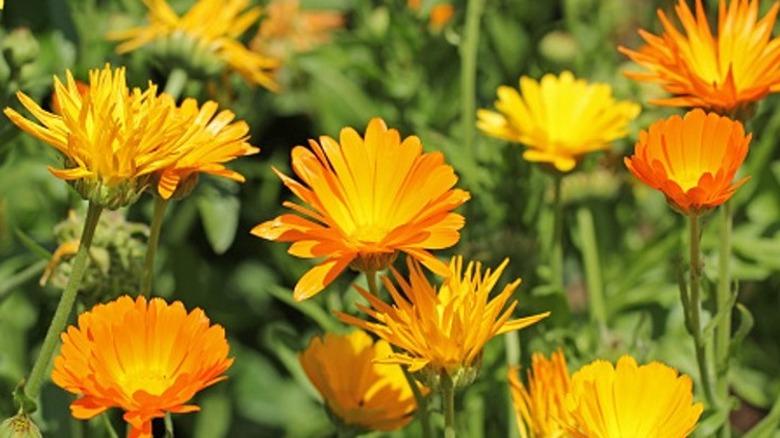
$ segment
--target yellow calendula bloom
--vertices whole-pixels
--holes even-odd
[[[611,142],[628,134],[628,124],[641,113],[639,105],[628,101],[616,101],[608,84],[600,83],[589,83],[581,79],[576,79],[571,72],[565,71],[558,76],[547,74],[539,81],[524,76],[519,79],[519,90],[508,86],[498,87],[498,99],[495,103],[496,111],[482,109],[478,110],[477,128],[489,135],[509,141],[523,143],[527,148],[522,157],[528,161],[548,164],[559,172],[568,172],[574,169],[579,161],[585,154],[611,148]]]
[[[132,51],[151,43],[158,43],[158,50],[171,50],[180,49],[182,53],[166,53],[167,56],[176,58],[192,70],[204,70],[211,73],[221,70],[220,64],[225,65],[245,78],[249,82],[277,91],[278,87],[272,76],[279,63],[275,60],[261,55],[250,50],[239,41],[240,36],[261,17],[261,9],[257,7],[246,8],[250,5],[249,0],[198,0],[183,16],[179,16],[171,7],[166,0],[142,0],[148,9],[148,25],[109,33],[108,38],[112,40],[125,40],[117,48],[117,52],[124,53]]]
[[[619,50],[648,71],[646,72],[627,72],[626,76],[641,81],[656,83],[675,96],[671,98],[650,101],[659,105],[686,107],[700,107],[721,113],[732,114],[771,93],[780,91],[780,38],[773,38],[772,34],[780,5],[775,1],[764,16],[759,19],[759,0],[731,0],[727,8],[725,0],[719,1],[717,35],[713,35],[707,14],[700,0],[695,1],[695,16],[686,0],[679,0],[675,8],[676,14],[682,26],[682,33],[661,8],[657,12],[664,30],[664,34],[656,35],[643,30],[638,31],[646,43],[638,52],[619,46]]]
[[[375,343],[367,333],[357,330],[348,335],[339,335],[327,332],[323,338],[317,337],[312,339],[307,349],[300,354],[299,359],[305,372],[315,387],[322,396],[327,409],[339,426],[357,433],[363,433],[374,430],[389,431],[402,428],[410,422],[417,407],[416,400],[400,366],[393,364],[380,364],[375,361],[391,354],[392,350],[387,342],[379,340]]]
[[[39,123],[27,119],[12,108],[7,108],[3,111],[13,123],[26,132],[55,147],[64,157],[64,169],[48,168],[54,175],[71,183],[83,198],[103,207],[114,209],[133,203],[150,183],[152,176],[175,160],[175,153],[168,147],[179,137],[183,123],[175,118],[175,102],[165,94],[158,96],[156,86],[152,84],[145,90],[127,87],[124,68],[112,69],[108,65],[101,70],[90,70],[88,87],[79,86],[68,70],[65,85],[55,76],[54,85],[57,107],[54,113],[47,111],[22,92],[16,92],[20,101]]]
[[[54,359],[53,382],[67,391],[81,396],[70,405],[72,415],[79,419],[90,419],[113,407],[118,407],[125,411],[123,418],[131,427],[130,438],[151,438],[152,419],[161,418],[167,413],[185,413],[199,411],[199,407],[188,403],[198,391],[226,379],[223,373],[232,365],[233,359],[228,358],[229,349],[223,327],[212,324],[200,308],[188,313],[180,301],[169,304],[159,297],[148,301],[142,296],[135,299],[125,296],[105,304],[100,304],[79,316],[78,327],[72,325],[61,336],[63,342],[60,354]]]
[[[489,295],[508,263],[507,259],[494,271],[487,269],[483,274],[479,263],[470,262],[464,269],[462,256],[455,256],[449,263],[450,274],[438,290],[429,283],[418,262],[408,258],[410,277],[408,282],[394,269],[393,274],[400,287],[400,292],[388,277],[384,277],[383,282],[393,300],[392,306],[357,286],[358,291],[369,302],[369,307],[358,305],[360,309],[371,317],[375,322],[370,322],[342,313],[337,316],[344,322],[357,326],[374,333],[400,350],[383,361],[408,366],[410,372],[424,371],[426,378],[435,378],[445,372],[458,385],[464,386],[473,380],[478,370],[483,347],[492,337],[529,326],[548,316],[549,312],[518,319],[510,319],[518,303],[514,301],[507,305],[512,295],[520,283],[520,278],[509,284],[492,300]]]
[[[690,377],[678,374],[677,370],[658,362],[638,366],[634,358],[623,355],[615,366],[605,360],[598,360],[583,367],[572,375],[570,392],[565,401],[565,407],[572,421],[566,426],[575,437],[588,438],[610,438],[621,437],[644,438],[685,438],[693,431],[703,410],[702,403],[693,403],[692,384]]]
[[[548,360],[542,353],[533,353],[531,368],[527,373],[527,384],[523,384],[518,375],[519,369],[515,368],[510,369],[507,376],[509,381],[511,394],[521,438],[564,438],[569,436],[564,426],[568,418],[568,413],[564,408],[564,402],[570,389],[570,377],[563,351],[559,349],[551,355]]]

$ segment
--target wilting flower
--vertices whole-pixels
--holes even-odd
[[[322,396],[329,412],[342,427],[358,432],[365,432],[373,430],[389,431],[399,429],[407,425],[413,418],[413,414],[417,407],[416,400],[400,366],[393,364],[380,364],[375,361],[392,354],[392,349],[385,341],[379,340],[375,343],[368,334],[362,331],[355,331],[348,335],[325,334],[324,338],[313,338],[308,348],[300,354],[299,361],[310,380]]]
[[[62,84],[58,78],[54,77],[54,90],[58,107],[55,113],[47,112],[21,91],[16,94],[24,107],[28,109],[40,124],[27,119],[10,107],[3,110],[9,119],[23,130],[58,149],[64,156],[64,169],[48,168],[54,175],[71,183],[84,198],[104,207],[114,209],[133,203],[148,185],[153,174],[171,163],[176,158],[166,146],[177,136],[181,124],[177,125],[172,115],[175,110],[175,103],[168,95],[157,96],[157,88],[152,83],[144,92],[137,88],[129,90],[126,83],[124,67],[113,70],[108,65],[103,69],[90,71],[89,88],[79,87],[68,70],[66,84]]]
[[[705,114],[703,110],[697,109],[687,113],[684,118],[676,115],[652,124],[647,131],[641,130],[639,140],[636,144],[634,155],[625,158],[625,164],[634,175],[647,185],[664,193],[670,205],[683,214],[694,215],[704,213],[727,201],[749,177],[733,182],[736,173],[746,157],[751,136],[745,134],[741,123],[713,113]]]
[[[226,168],[222,163],[230,161],[238,157],[258,153],[259,149],[247,143],[249,127],[245,121],[232,122],[235,116],[232,111],[224,110],[217,113],[217,103],[209,101],[199,108],[195,99],[185,99],[177,111],[177,115],[187,128],[170,148],[174,150],[177,159],[158,172],[158,192],[162,198],[167,199],[176,194],[187,194],[201,172],[224,177],[239,182],[244,182],[245,178],[237,172]]]
[[[692,432],[703,410],[702,403],[693,403],[692,384],[690,377],[678,374],[677,370],[656,361],[639,367],[633,357],[622,356],[615,367],[609,362],[600,359],[585,366],[573,374],[571,380],[571,391],[564,402],[573,422],[566,426],[574,436],[585,438],[611,438],[618,437],[649,438],[662,436],[666,438],[684,438]]]
[[[483,347],[494,336],[527,327],[548,316],[549,312],[513,320],[509,320],[518,303],[514,301],[506,305],[520,282],[520,278],[507,285],[491,300],[489,295],[508,263],[507,259],[494,271],[487,269],[483,274],[479,263],[469,262],[464,271],[462,256],[456,256],[451,259],[449,266],[450,274],[438,290],[428,282],[419,263],[411,259],[408,263],[410,277],[408,282],[394,269],[393,274],[400,287],[400,292],[388,277],[384,277],[383,282],[395,304],[390,305],[365,290],[357,287],[358,291],[368,302],[370,307],[358,305],[360,309],[371,317],[375,322],[370,322],[342,313],[338,315],[342,321],[357,326],[374,333],[399,349],[384,361],[408,366],[410,372],[424,370],[425,377],[434,379],[429,386],[434,386],[436,377],[446,372],[457,384],[463,386],[471,382],[478,371]]]
[[[527,373],[527,385],[523,384],[519,377],[517,368],[510,369],[508,373],[511,394],[521,438],[563,438],[569,436],[563,425],[569,417],[567,412],[564,408],[564,401],[570,389],[570,377],[563,351],[559,350],[551,354],[549,361],[542,353],[533,353],[531,368]]]
[[[775,2],[763,18],[758,20],[759,1],[755,0],[731,0],[727,9],[724,0],[719,1],[718,35],[713,36],[701,0],[697,0],[695,17],[685,0],[679,0],[675,10],[685,32],[680,32],[662,10],[657,11],[665,32],[658,36],[643,30],[638,31],[647,44],[637,52],[620,46],[620,51],[651,72],[645,73],[626,72],[626,76],[637,80],[658,83],[676,97],[651,101],[660,105],[688,107],[702,107],[723,113],[731,113],[780,89],[780,39],[771,36],[780,5]]]
[[[328,136],[320,136],[320,143],[310,139],[310,149],[298,145],[292,152],[292,168],[302,182],[297,181],[274,169],[287,187],[308,206],[287,202],[283,204],[299,214],[285,214],[254,227],[251,232],[259,237],[293,243],[288,252],[296,256],[306,258],[327,257],[324,261],[304,274],[295,287],[294,298],[304,300],[318,293],[335,279],[348,266],[360,271],[371,272],[387,268],[400,250],[419,260],[430,269],[443,275],[449,272],[446,266],[427,250],[451,247],[458,241],[465,218],[451,211],[470,198],[469,192],[452,188],[457,181],[453,168],[445,163],[441,152],[423,153],[419,138],[411,135],[402,141],[397,130],[388,128],[380,118],[370,120],[364,139],[351,127],[341,130],[340,143]]]
[[[132,428],[130,437],[151,438],[151,422],[153,418],[161,418],[167,413],[186,413],[200,410],[197,405],[186,404],[197,392],[226,378],[223,374],[234,360],[227,358],[229,349],[223,327],[211,324],[202,310],[196,309],[188,313],[180,301],[169,305],[158,297],[147,302],[143,296],[133,300],[127,295],[106,304],[100,304],[79,316],[78,327],[70,326],[61,337],[63,342],[60,355],[54,358],[53,382],[68,391],[82,396],[71,404],[71,413],[77,419],[88,419],[94,417],[113,407],[125,410],[124,419]]]
[[[560,172],[568,172],[575,168],[582,156],[591,152],[610,149],[610,142],[626,135],[628,125],[641,111],[637,104],[627,101],[615,101],[609,84],[597,83],[590,84],[584,80],[575,78],[571,72],[565,71],[558,77],[548,73],[539,82],[528,77],[521,77],[519,90],[508,86],[498,87],[498,99],[495,104],[497,112],[482,109],[478,110],[477,127],[489,135],[506,140],[525,144],[527,148],[523,155],[524,159],[531,162],[548,163]]]
[[[157,43],[156,51],[168,50],[172,52],[161,54],[172,58],[192,70],[201,70],[212,74],[223,69],[225,64],[245,78],[249,82],[274,90],[279,88],[272,76],[274,71],[278,66],[278,61],[251,51],[239,41],[239,37],[261,17],[261,10],[258,6],[246,9],[249,4],[249,0],[198,0],[181,18],[165,0],[143,0],[148,9],[148,25],[109,33],[108,38],[114,40],[126,40],[116,48],[119,53],[129,52],[151,43]]]

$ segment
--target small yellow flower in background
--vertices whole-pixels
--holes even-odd
[[[679,0],[675,10],[685,32],[680,32],[662,10],[657,11],[665,32],[658,36],[643,30],[638,31],[647,44],[637,52],[620,46],[620,51],[650,72],[646,73],[626,72],[626,76],[641,81],[657,83],[676,97],[650,102],[659,105],[686,107],[701,107],[724,113],[731,113],[774,92],[780,91],[780,39],[771,36],[780,6],[776,1],[763,18],[758,20],[759,1],[755,0],[731,0],[727,8],[724,0],[719,1],[718,34],[713,36],[701,0],[696,0],[695,17],[685,0]]]
[[[449,266],[450,274],[438,290],[429,283],[419,263],[411,258],[408,262],[410,277],[407,282],[395,269],[393,273],[400,290],[385,276],[383,281],[393,300],[393,305],[389,305],[367,291],[357,287],[362,296],[367,299],[370,307],[358,305],[360,309],[371,317],[374,323],[341,313],[337,316],[344,322],[370,331],[401,350],[382,361],[408,366],[410,372],[424,371],[426,386],[435,387],[436,379],[443,373],[449,374],[456,385],[465,386],[476,377],[483,347],[494,336],[527,327],[548,316],[549,312],[518,319],[509,320],[518,303],[514,301],[507,303],[520,283],[520,278],[507,285],[491,300],[489,295],[508,263],[507,259],[494,271],[487,269],[483,274],[480,263],[469,262],[464,271],[462,256],[456,256],[451,259]]]
[[[227,162],[239,157],[258,153],[259,149],[247,143],[249,127],[245,121],[232,122],[236,115],[231,111],[225,109],[217,113],[218,104],[209,100],[199,108],[196,100],[188,98],[183,101],[177,112],[177,116],[187,129],[183,131],[177,142],[169,147],[175,151],[176,160],[158,172],[158,193],[162,198],[167,199],[174,195],[183,196],[190,192],[200,173],[206,173],[227,178],[239,182],[244,182],[245,178],[237,172],[226,168],[222,163]]]
[[[227,357],[229,350],[224,330],[219,324],[212,325],[202,310],[196,309],[188,313],[180,301],[169,304],[157,297],[147,302],[142,296],[134,300],[127,295],[106,304],[100,304],[79,316],[78,327],[70,326],[62,336],[61,353],[54,359],[53,382],[65,390],[82,396],[71,404],[71,413],[77,419],[90,419],[113,407],[125,410],[124,419],[131,427],[130,438],[151,438],[151,422],[153,418],[161,418],[167,413],[184,413],[198,411],[199,407],[187,403],[197,392],[226,378],[223,374],[231,365],[234,360]]]
[[[624,158],[625,164],[634,175],[647,185],[664,193],[670,205],[684,215],[696,215],[705,213],[727,201],[749,177],[745,177],[734,183],[735,175],[745,159],[752,135],[745,133],[742,124],[729,118],[695,109],[682,117],[676,115],[652,124],[647,131],[641,131],[633,156]]]
[[[308,348],[300,354],[299,359],[304,371],[323,398],[330,415],[343,427],[356,432],[365,432],[373,430],[389,431],[402,428],[410,422],[417,407],[416,400],[400,366],[376,363],[376,360],[389,356],[393,351],[386,341],[378,340],[375,344],[368,334],[359,330],[347,335],[325,334],[324,338],[316,337],[312,339]]]
[[[147,187],[154,173],[170,164],[176,158],[166,146],[175,138],[176,124],[172,117],[175,107],[174,101],[165,95],[157,96],[157,88],[152,84],[144,91],[138,88],[128,90],[124,68],[112,69],[108,66],[90,71],[88,89],[79,86],[68,70],[66,85],[54,77],[54,90],[58,108],[56,113],[48,112],[22,92],[17,92],[17,96],[24,107],[38,120],[39,124],[25,118],[11,107],[3,111],[14,124],[26,132],[58,149],[64,155],[64,169],[48,168],[54,175],[71,183],[83,198],[103,207],[114,209],[133,203]]]
[[[591,84],[581,79],[576,79],[571,72],[565,71],[558,76],[547,74],[539,81],[524,76],[519,79],[519,90],[508,86],[500,86],[497,91],[498,99],[495,104],[497,111],[478,110],[477,127],[488,135],[513,142],[518,142],[527,146],[522,158],[528,161],[549,164],[558,172],[568,172],[574,169],[582,156],[592,152],[609,149],[612,141],[628,135],[628,124],[641,113],[639,105],[628,101],[615,101],[609,84],[599,83]]]
[[[571,376],[571,391],[564,402],[573,422],[566,426],[574,436],[585,438],[612,438],[621,437],[644,438],[685,438],[693,431],[703,410],[702,403],[693,403],[692,384],[690,377],[678,374],[677,370],[656,361],[639,367],[633,357],[622,356],[615,367],[609,362],[600,359],[583,367]]]
[[[249,0],[198,0],[181,18],[165,0],[143,0],[148,9],[148,25],[109,33],[108,38],[112,40],[125,40],[117,48],[118,53],[130,52],[151,43],[159,43],[159,50],[182,46],[182,53],[167,54],[194,70],[202,69],[212,74],[223,69],[225,64],[250,82],[277,91],[278,87],[272,76],[279,63],[275,60],[251,51],[239,41],[240,36],[261,17],[261,9],[257,7],[248,8]]]
[[[307,205],[285,202],[285,206],[295,211],[258,225],[251,230],[251,234],[267,239],[293,243],[288,251],[295,256],[306,258],[327,257],[323,261],[303,275],[295,287],[294,299],[304,300],[320,292],[348,267],[365,272],[383,270],[391,264],[399,251],[419,260],[428,268],[444,276],[449,272],[446,265],[427,250],[448,248],[458,242],[464,222],[463,216],[452,211],[471,197],[468,192],[453,188],[458,178],[439,152],[423,153],[420,138],[411,135],[402,141],[398,131],[387,127],[382,119],[374,118],[369,122],[364,139],[352,128],[342,129],[339,141],[327,136],[320,137],[320,143],[310,139],[310,148],[296,146],[292,151],[292,166],[301,183],[274,169],[287,187]]]
[[[527,385],[523,384],[519,377],[519,368],[509,369],[508,378],[512,399],[521,438],[563,438],[569,436],[563,425],[569,417],[567,412],[564,408],[564,401],[570,389],[570,377],[563,351],[559,350],[551,354],[549,361],[542,353],[533,353],[531,368],[527,373]]]

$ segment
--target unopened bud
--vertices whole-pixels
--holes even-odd
[[[20,413],[15,416],[7,419],[0,423],[0,438],[41,438],[42,436],[37,426],[32,421],[28,415],[23,413]]]

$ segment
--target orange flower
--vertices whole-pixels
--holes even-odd
[[[633,174],[648,186],[663,192],[671,206],[683,214],[692,215],[704,213],[728,200],[733,194],[749,177],[742,178],[734,184],[734,178],[748,151],[751,135],[745,135],[742,124],[714,113],[705,114],[703,110],[697,109],[687,113],[684,118],[676,115],[652,124],[648,131],[641,131],[634,154],[623,161]]]
[[[680,32],[661,9],[657,11],[665,31],[660,37],[640,29],[640,34],[647,44],[637,52],[620,46],[620,51],[651,72],[647,73],[625,73],[628,77],[638,80],[658,83],[677,97],[651,101],[659,105],[709,108],[720,113],[733,112],[741,107],[763,98],[769,93],[780,91],[780,39],[771,37],[780,4],[775,2],[764,17],[758,21],[759,2],[755,0],[732,0],[727,8],[724,0],[719,3],[718,35],[713,37],[701,0],[696,0],[696,12],[694,16],[686,1],[680,0],[675,9],[685,33]]]
[[[340,143],[328,136],[320,136],[320,143],[310,139],[311,150],[302,146],[295,147],[292,152],[292,168],[302,182],[297,181],[274,169],[287,187],[308,206],[287,202],[283,204],[299,214],[285,214],[254,227],[250,233],[265,239],[294,242],[288,251],[293,255],[306,258],[327,257],[324,261],[304,274],[295,287],[294,296],[296,300],[304,300],[320,292],[348,267],[365,272],[384,269],[390,265],[399,250],[419,260],[431,270],[445,275],[449,272],[446,266],[427,250],[451,247],[458,241],[465,218],[451,211],[470,198],[469,192],[452,188],[457,181],[453,168],[446,164],[441,152],[423,153],[420,139],[413,135],[402,140],[397,130],[388,128],[380,118],[370,120],[364,139],[352,127],[341,130]]]
[[[225,339],[224,329],[219,325],[212,325],[202,310],[196,309],[188,313],[180,301],[169,305],[158,297],[147,302],[143,296],[134,300],[126,295],[106,304],[100,304],[79,316],[78,327],[70,326],[62,336],[61,354],[54,358],[53,382],[68,391],[82,396],[71,404],[72,415],[79,419],[90,419],[115,406],[125,410],[124,418],[131,427],[130,438],[151,438],[151,419],[163,417],[166,413],[186,413],[200,410],[198,406],[186,404],[197,392],[226,378],[222,373],[231,366],[233,359],[227,359],[229,347]]]
[[[395,269],[392,273],[400,287],[401,293],[386,276],[382,279],[394,302],[392,306],[366,291],[356,286],[361,295],[369,302],[370,307],[358,305],[360,309],[377,322],[370,322],[342,313],[337,315],[342,321],[372,332],[401,350],[382,361],[408,366],[410,372],[425,370],[427,376],[435,378],[445,372],[462,387],[471,382],[476,375],[483,347],[492,337],[508,332],[522,329],[535,323],[548,316],[549,312],[513,320],[509,320],[518,303],[514,301],[506,306],[520,282],[520,278],[506,285],[492,300],[489,295],[508,263],[507,259],[494,271],[487,269],[483,274],[479,263],[470,262],[464,270],[462,257],[456,256],[451,259],[449,267],[450,274],[437,291],[428,281],[417,261],[409,258],[408,265],[410,276],[408,283]]]

